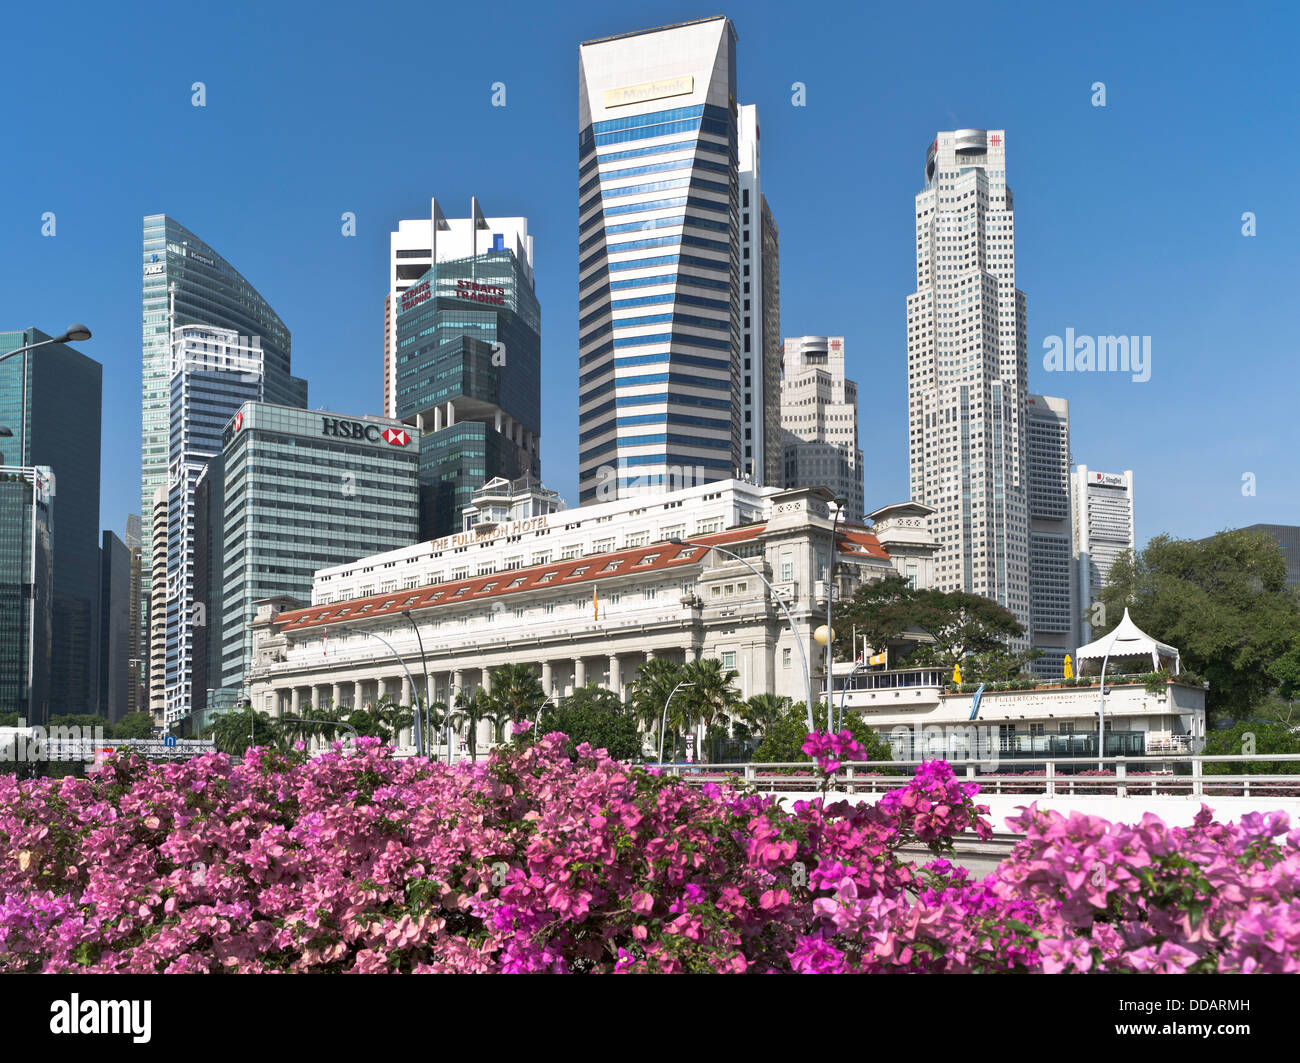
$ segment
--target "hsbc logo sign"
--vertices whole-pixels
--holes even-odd
[[[383,441],[393,446],[404,447],[410,442],[409,431],[392,427],[382,428],[376,424],[337,418],[324,417],[322,421],[322,435],[338,438],[361,440],[377,443]]]
[[[242,429],[243,417],[242,411],[238,411],[235,416],[232,423],[232,430],[237,433]]]

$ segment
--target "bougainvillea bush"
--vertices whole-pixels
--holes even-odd
[[[783,810],[770,797],[682,781],[618,763],[584,745],[571,761],[559,734],[455,768],[414,759],[397,760],[374,739],[315,759],[253,750],[242,763],[217,753],[174,765],[110,758],[94,777],[23,781],[0,775],[0,971],[187,972],[639,972],[1300,971],[1300,836],[1279,813],[1218,825],[1204,809],[1193,828],[1171,829],[1150,815],[1133,827],[1028,809],[1012,823],[1025,837],[996,873],[977,883],[941,857],[960,833],[991,834],[971,784],[959,782],[945,762],[927,762],[909,783],[872,805],[810,799]],[[851,735],[812,735],[805,749],[824,773],[855,754]],[[918,867],[896,856],[901,846],[929,845],[938,858]]]

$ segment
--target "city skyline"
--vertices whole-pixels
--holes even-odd
[[[1284,389],[1258,390],[1264,373],[1287,362],[1270,334],[1280,332],[1282,236],[1297,216],[1276,187],[1252,174],[1248,159],[1265,144],[1265,118],[1241,102],[1276,75],[1266,61],[1246,88],[1232,81],[1244,68],[1217,57],[1197,82],[1170,74],[1166,30],[1117,12],[1121,33],[1103,49],[1085,32],[1052,59],[1016,53],[1015,41],[1046,39],[1048,16],[1028,15],[1007,40],[1008,69],[980,83],[949,72],[925,89],[879,46],[863,42],[878,62],[835,72],[840,33],[793,25],[791,14],[762,6],[727,13],[736,22],[742,99],[763,114],[765,194],[782,226],[782,335],[844,334],[853,351],[847,373],[864,384],[867,509],[906,497],[904,326],[898,303],[911,282],[910,239],[895,217],[901,196],[915,193],[916,157],[936,129],[1003,128],[1015,139],[1012,184],[1021,198],[1016,267],[1032,300],[1028,322],[1029,389],[1070,400],[1075,456],[1101,468],[1130,467],[1146,486],[1138,513],[1138,543],[1161,531],[1187,538],[1250,523],[1297,523],[1296,482]],[[379,413],[383,350],[377,316],[391,227],[434,194],[457,201],[473,192],[529,218],[539,237],[538,297],[550,310],[543,344],[548,484],[576,501],[576,284],[573,119],[578,42],[704,15],[669,5],[633,19],[580,8],[560,14],[542,30],[503,34],[501,64],[507,106],[492,108],[492,71],[451,60],[440,82],[459,110],[455,131],[498,121],[494,134],[534,160],[526,171],[469,155],[403,146],[403,166],[345,165],[346,179],[289,160],[313,113],[359,117],[367,108],[316,85],[300,100],[306,70],[277,44],[279,29],[252,47],[273,49],[282,65],[257,89],[235,85],[230,31],[216,32],[191,56],[166,60],[167,105],[177,164],[201,141],[219,148],[259,141],[266,129],[242,127],[265,99],[291,128],[285,158],[270,159],[257,177],[195,174],[190,182],[171,161],[145,173],[127,167],[132,137],[95,160],[96,199],[74,174],[7,171],[2,181],[13,211],[4,272],[12,325],[58,330],[66,320],[86,320],[96,336],[83,350],[106,366],[102,527],[117,530],[141,482],[127,462],[137,453],[139,371],[138,290],[127,267],[144,214],[164,210],[215,243],[279,312],[296,340],[295,370],[314,381],[312,405]],[[1070,329],[1086,335],[1151,335],[1154,372],[1144,384],[1117,373],[1044,373],[1043,342]],[[866,189],[853,236],[828,240],[817,176],[800,164],[827,137]],[[1220,141],[1212,162],[1193,169],[1186,189],[1153,197],[1159,168],[1149,140],[1157,114],[1168,138],[1217,121]],[[56,127],[71,98],[104,121],[88,137],[123,133],[110,108],[126,81],[88,65],[111,89],[92,101],[54,85],[15,121]],[[1146,415],[1153,429],[1137,448],[1113,429]],[[1259,374],[1223,373],[1224,354],[1247,355]],[[874,131],[866,146],[847,142],[866,108]],[[1177,431],[1195,422],[1237,425],[1230,433]],[[1185,25],[1173,32],[1185,45],[1209,30]],[[207,106],[191,107],[191,84],[204,81]],[[396,118],[363,135],[388,143]],[[45,211],[57,215],[57,236],[40,236]],[[1091,105],[1097,81],[1108,83],[1106,108]],[[356,214],[356,241],[340,235],[348,211]],[[1258,218],[1258,236],[1242,235],[1246,211]],[[1041,78],[1036,95],[1016,91],[1028,77]],[[806,85],[806,107],[792,103],[794,83]],[[989,27],[970,31],[976,44],[996,37]],[[902,31],[887,15],[877,38]],[[76,265],[75,285],[50,283]],[[314,41],[331,34],[323,22],[308,27]],[[1295,147],[1272,145],[1284,166]],[[1265,52],[1283,35],[1260,33]],[[956,45],[937,41],[940,59]]]

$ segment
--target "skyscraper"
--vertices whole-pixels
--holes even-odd
[[[128,687],[126,712],[131,713],[148,710],[147,692],[143,685],[145,674],[144,656],[147,642],[142,624],[143,620],[139,589],[143,581],[142,532],[141,515],[131,513],[127,518],[124,541],[129,553],[130,577],[128,637]]]
[[[540,477],[540,309],[534,290],[531,243],[525,218],[485,219],[477,200],[472,200],[470,218],[448,220],[434,200],[427,229],[429,258],[417,280],[394,299],[396,415],[420,434],[420,538],[434,538],[459,529],[461,509],[470,503],[474,490],[491,478]]]
[[[7,463],[17,466],[49,466],[59,489],[51,541],[53,553],[51,681],[50,702],[53,713],[93,714],[98,708],[100,497],[100,462],[102,365],[66,344],[48,344],[0,362],[0,423],[14,434],[0,441]],[[24,331],[0,333],[0,353],[50,339],[43,331],[33,328]]]
[[[265,387],[265,355],[255,338],[243,337],[233,331],[186,324],[175,329],[171,404],[170,469],[167,528],[166,721],[169,725],[189,714],[192,708],[194,628],[218,622],[208,615],[208,603],[195,599],[196,547],[199,530],[198,500],[194,491],[207,462],[221,453],[224,428],[245,401],[262,399]]]
[[[294,409],[248,401],[226,427],[220,463],[222,474],[222,523],[214,527],[216,581],[208,637],[220,641],[219,671],[212,672],[210,686],[241,693],[252,658],[252,626],[258,600],[286,596],[309,602],[315,571],[417,542],[420,437],[393,419]],[[390,589],[400,589],[394,576]]]
[[[846,501],[844,520],[861,525],[864,518],[863,453],[859,445],[857,421],[857,385],[845,376],[845,352],[844,337],[806,337],[784,340],[783,375],[780,384],[784,487],[824,486]]]
[[[167,592],[168,510],[169,491],[165,483],[155,488],[148,512],[151,516],[150,599],[148,614],[148,709],[156,727],[163,727],[166,715]]]
[[[257,339],[266,364],[266,399],[299,407],[307,404],[307,381],[291,376],[289,330],[268,303],[234,267],[196,235],[165,214],[146,216],[143,221],[142,336],[142,452],[141,513],[152,514],[155,489],[169,486],[172,360],[172,328],[193,323],[233,331],[245,337]],[[152,520],[143,522],[142,556],[152,559]],[[146,574],[141,590],[143,610],[148,608],[152,575]]]
[[[1073,498],[1074,553],[1077,566],[1078,610],[1081,620],[1080,645],[1085,644],[1115,625],[1117,618],[1099,615],[1095,606],[1108,578],[1111,566],[1120,555],[1135,548],[1133,474],[1130,469],[1121,474],[1106,474],[1080,464],[1071,476],[1071,491]]]
[[[51,523],[55,482],[50,468],[0,464],[0,712],[16,712],[31,725],[47,725],[51,714],[52,590],[53,581]]]
[[[103,530],[100,556],[99,627],[100,635],[98,693],[100,712],[111,724],[118,722],[127,711],[129,683],[129,628],[131,613],[130,602],[137,596],[137,590],[130,582],[131,556],[126,544],[111,531]]]
[[[758,484],[781,485],[783,472],[780,405],[782,344],[780,332],[779,233],[761,186],[758,108],[750,104],[739,108],[739,175],[741,251],[742,427],[743,472]]]
[[[939,133],[927,151],[924,189],[915,196],[917,290],[907,299],[910,497],[936,509],[930,524],[942,545],[937,568],[940,589],[965,591],[991,598],[1008,608],[1027,628],[1030,623],[1028,538],[1029,528],[1025,469],[1027,374],[1026,301],[1015,280],[1014,199],[1006,183],[1006,142],[1002,130],[968,129]]]
[[[735,32],[729,19],[714,17],[584,42],[579,49],[579,489],[582,503],[726,479],[742,468],[741,277],[753,278],[754,258],[741,268]]]
[[[1065,399],[1029,394],[1026,410],[1028,473],[1030,596],[1031,600],[1030,646],[1043,654],[1031,663],[1031,671],[1044,678],[1061,678],[1065,656],[1081,644],[1078,638],[1075,565],[1073,561],[1070,478],[1071,467],[1069,405]]]

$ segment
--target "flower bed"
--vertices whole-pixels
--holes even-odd
[[[219,753],[172,765],[111,757],[94,778],[24,781],[0,775],[0,971],[180,972],[893,971],[1300,971],[1300,836],[1281,813],[1217,825],[1205,808],[1191,829],[1170,828],[1149,814],[1135,827],[1029,809],[1011,823],[1025,836],[998,872],[977,883],[941,858],[919,867],[898,858],[899,847],[925,845],[940,857],[959,833],[992,834],[973,793],[940,760],[923,764],[909,784],[871,805],[802,801],[785,811],[769,797],[708,784],[701,787],[615,762],[583,745],[570,763],[563,736],[550,735],[533,746],[452,768],[415,759],[398,761],[374,740],[315,759],[254,751],[240,764]],[[805,746],[823,774],[855,753],[847,732]]]

